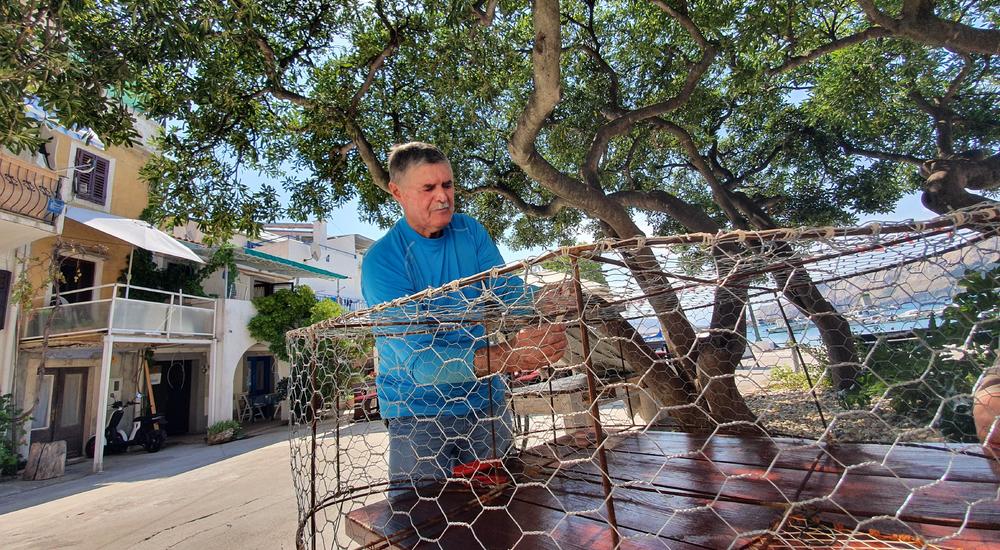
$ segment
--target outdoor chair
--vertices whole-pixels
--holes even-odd
[[[251,414],[250,422],[254,422],[257,420],[267,420],[268,418],[264,411],[265,407],[271,405],[273,400],[273,394],[262,394],[248,397]]]

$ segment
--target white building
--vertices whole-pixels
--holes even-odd
[[[364,254],[375,241],[360,234],[351,234],[328,237],[326,223],[322,222],[307,223],[287,223],[269,224],[265,226],[266,234],[262,236],[256,249],[340,274],[345,275],[345,279],[333,281],[312,277],[301,278],[298,283],[309,285],[321,297],[332,298],[351,310],[365,307],[360,285],[361,267]]]

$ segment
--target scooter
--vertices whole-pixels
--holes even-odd
[[[167,422],[164,416],[160,414],[137,416],[133,418],[133,428],[130,436],[118,427],[124,414],[125,405],[139,405],[142,394],[136,394],[136,400],[124,404],[120,401],[115,401],[111,406],[113,411],[109,419],[105,432],[105,454],[115,454],[125,452],[132,446],[142,446],[146,451],[151,453],[159,451],[165,442],[167,434],[163,428]],[[88,440],[85,448],[86,456],[91,459],[94,455],[96,442],[95,435]]]

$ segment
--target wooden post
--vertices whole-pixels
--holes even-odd
[[[144,375],[145,377],[145,383],[150,403],[150,414],[155,415],[157,411],[156,405],[150,378],[150,371],[147,358],[144,355],[142,358]],[[158,430],[158,425],[156,427]]]

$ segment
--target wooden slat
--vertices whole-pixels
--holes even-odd
[[[616,452],[627,452],[660,457],[686,457],[698,460],[709,459],[714,462],[753,465],[771,465],[793,469],[809,469],[817,454],[822,453],[830,458],[822,463],[823,471],[840,472],[849,467],[858,474],[931,480],[971,481],[1000,483],[1000,462],[986,457],[978,445],[943,445],[918,446],[859,444],[819,445],[809,441],[786,438],[775,438],[717,435],[707,436],[670,432],[651,432],[642,433],[627,432],[623,435],[615,434],[609,436],[608,448]],[[560,440],[562,457],[580,453],[581,441],[566,437]]]
[[[624,548],[704,548],[738,547],[753,541],[748,533],[769,529],[788,511],[788,502],[813,501],[792,511],[797,514],[814,514],[821,520],[854,528],[857,522],[880,516],[897,516],[895,521],[880,520],[863,526],[883,532],[913,534],[927,539],[948,538],[941,546],[949,548],[1000,548],[1000,469],[988,459],[951,451],[909,447],[847,444],[822,447],[791,439],[720,436],[705,437],[663,432],[615,435],[609,440],[609,469],[615,485],[613,493]],[[361,544],[383,549],[388,541],[398,548],[436,547],[465,549],[484,548],[563,548],[593,550],[612,547],[592,441],[582,431],[522,455],[518,486],[479,500],[468,490],[454,491],[455,483],[435,500],[399,499],[367,506],[348,514],[347,532]]]
[[[387,500],[350,512],[346,528],[348,535],[365,548],[420,548],[428,546],[459,549],[498,548],[600,550],[613,548],[611,529],[606,523],[582,515],[568,515],[564,512],[535,504],[531,500],[541,499],[545,489],[531,488],[510,488],[507,493],[486,502],[501,509],[484,509],[470,492],[442,494],[436,501],[419,501],[415,498]],[[704,550],[703,547],[679,541],[665,541],[654,535],[622,528],[623,543],[621,548],[638,549],[661,549],[668,545],[679,550]],[[516,492],[516,498],[510,498]]]
[[[809,472],[804,470],[674,458],[666,459],[632,453],[608,452],[609,470],[614,483],[645,482],[647,486],[677,493],[708,498],[722,497],[729,500],[780,505],[812,499],[826,499],[815,504],[818,510],[839,511],[845,510],[865,517],[900,514],[902,518],[958,526],[966,520],[966,511],[970,527],[1000,525],[1000,505],[997,495],[1000,486],[993,482],[965,482],[943,481],[928,484],[926,480],[860,475],[851,471],[847,473]],[[567,475],[585,474],[595,479],[600,474],[594,460],[580,463],[548,464],[536,473],[546,479],[554,471]],[[526,473],[531,475],[532,470],[529,466]]]

